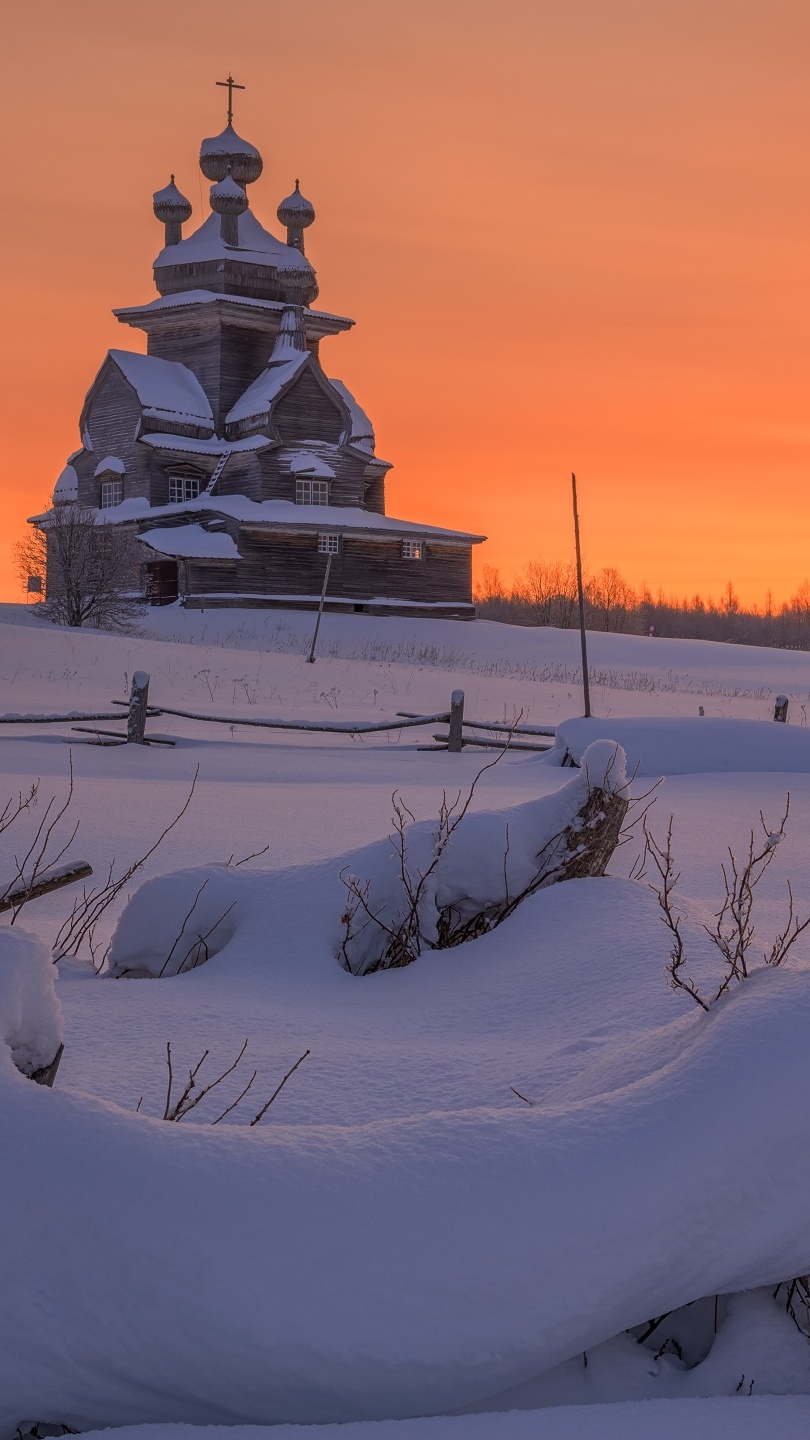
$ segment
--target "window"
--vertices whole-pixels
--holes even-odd
[[[420,541],[405,539],[402,543],[402,558],[413,560],[423,560],[425,555],[424,542]]]
[[[336,533],[318,533],[318,552],[322,554],[332,555],[340,553],[340,535]]]
[[[301,505],[329,505],[329,484],[327,480],[296,478],[295,503]]]
[[[174,474],[169,477],[169,503],[179,503],[198,498],[200,491],[200,481],[199,477],[180,474]]]
[[[101,492],[100,504],[100,508],[104,509],[113,507],[119,505],[123,499],[123,481],[119,479],[115,480],[103,481],[100,488]]]

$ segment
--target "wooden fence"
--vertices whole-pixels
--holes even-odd
[[[544,751],[552,747],[555,728],[464,719],[464,691],[453,690],[449,711],[426,715],[398,711],[395,720],[379,722],[282,720],[202,714],[162,704],[149,704],[149,674],[137,671],[133,676],[130,698],[126,701],[112,701],[119,709],[107,712],[36,715],[0,714],[0,725],[29,725],[70,724],[74,731],[92,736],[90,743],[105,745],[131,744],[172,746],[175,742],[168,737],[145,733],[147,721],[166,715],[203,723],[314,733],[346,734],[350,736],[379,733],[443,724],[447,725],[447,733],[433,733],[434,743],[417,748],[460,753],[466,746]],[[98,722],[126,720],[126,731],[101,729]]]

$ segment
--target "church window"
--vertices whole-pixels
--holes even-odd
[[[406,539],[402,541],[402,558],[413,560],[423,560],[425,557],[425,550],[424,543],[421,541]]]
[[[169,503],[179,503],[198,498],[200,491],[200,477],[181,474],[174,474],[169,477]]]
[[[120,504],[123,499],[123,481],[119,479],[115,480],[103,481],[100,487],[100,508],[104,509],[111,508]]]
[[[332,555],[340,553],[340,535],[337,533],[318,533],[318,552],[322,554]]]
[[[302,478],[296,478],[295,503],[299,505],[317,505],[324,506],[329,504],[329,482],[325,480]]]

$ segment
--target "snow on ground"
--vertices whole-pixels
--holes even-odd
[[[13,1322],[0,1357],[0,1436],[24,1422],[113,1425],[181,1421],[201,1423],[367,1420],[341,1436],[514,1437],[776,1435],[802,1425],[810,1393],[810,1347],[772,1296],[774,1285],[810,1268],[806,1042],[810,1005],[810,945],[802,935],[789,966],[738,986],[709,1017],[666,984],[667,938],[647,882],[629,879],[639,844],[617,851],[607,879],[570,881],[535,894],[497,930],[449,951],[427,951],[410,968],[356,978],[338,965],[343,865],[370,876],[388,854],[392,790],[398,789],[418,819],[435,819],[443,790],[465,792],[489,755],[419,751],[434,729],[354,737],[247,730],[244,717],[374,720],[446,708],[452,688],[465,689],[469,717],[563,725],[571,753],[596,735],[619,740],[641,764],[636,794],[666,773],[649,818],[659,836],[672,814],[689,964],[702,979],[717,968],[702,926],[721,900],[720,862],[729,843],[740,853],[761,809],[773,825],[792,795],[787,838],[761,886],[757,917],[763,949],[782,920],[788,876],[799,914],[810,910],[810,770],[805,749],[810,655],[609,634],[591,637],[596,723],[578,722],[577,635],[496,625],[325,615],[317,665],[304,663],[313,616],[297,613],[150,611],[137,636],[63,632],[9,606],[0,615],[0,713],[108,709],[139,668],[151,672],[153,701],[233,718],[223,727],[164,717],[148,727],[176,739],[176,749],[84,746],[68,725],[0,729],[5,793],[19,792],[40,775],[43,797],[66,794],[70,740],[79,831],[71,851],[103,869],[141,855],[180,808],[200,767],[190,809],[138,877],[150,882],[122,914],[111,957],[118,962],[167,954],[202,884],[213,956],[192,973],[159,980],[96,978],[87,963],[66,960],[56,968],[66,1050],[52,1093],[3,1065],[4,1265]],[[549,756],[512,752],[481,777],[475,814],[558,801],[576,773]],[[180,1072],[209,1049],[213,1076],[249,1038],[242,1068],[181,1125],[163,1124],[167,1040]],[[61,891],[31,905],[17,922],[49,945],[76,892]],[[5,1039],[24,1049],[22,991],[7,973]],[[311,1051],[259,1127],[246,1124],[304,1049]],[[209,1125],[256,1068],[255,1103]],[[646,1346],[624,1331],[676,1308]],[[2,874],[30,819],[0,838]],[[790,695],[790,725],[770,722],[775,692]],[[472,1411],[456,1418],[399,1419],[449,1410]],[[222,863],[269,847],[238,870]]]

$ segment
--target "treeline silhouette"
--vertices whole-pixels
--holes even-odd
[[[741,603],[730,581],[718,601],[697,596],[680,600],[658,593],[656,598],[647,587],[637,592],[615,568],[607,567],[585,576],[586,621],[589,629],[685,638],[691,638],[810,651],[810,582],[804,580],[789,601],[774,609],[769,596],[764,609],[746,609]],[[474,596],[479,616],[517,625],[575,628],[579,622],[575,565],[537,560],[528,564],[509,590],[502,584],[498,570],[485,566]]]

